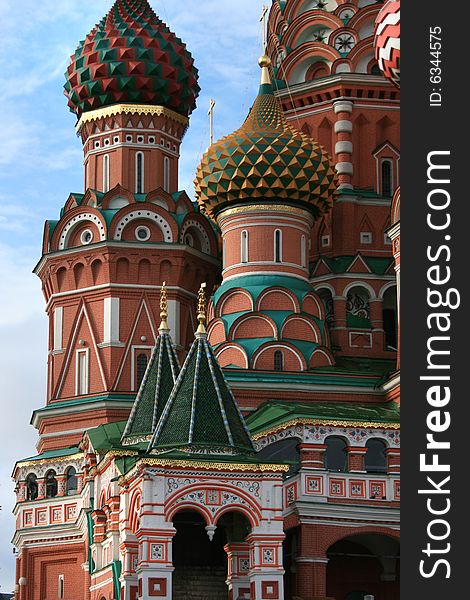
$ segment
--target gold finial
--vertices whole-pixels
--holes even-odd
[[[206,287],[206,283],[202,283],[198,292],[197,317],[199,324],[198,328],[196,332],[198,334],[205,334],[206,332],[205,324],[206,320],[206,292],[205,294]]]
[[[271,79],[269,71],[269,67],[271,66],[271,60],[265,53],[259,58],[258,63],[262,70],[261,79],[260,85],[266,84],[271,85]]]
[[[167,297],[166,282],[163,282],[161,289],[160,302],[160,313],[161,323],[158,331],[170,331],[167,322]]]

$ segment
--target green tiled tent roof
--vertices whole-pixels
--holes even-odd
[[[176,354],[173,348],[171,337],[166,331],[161,331],[147,368],[126,426],[122,439],[124,445],[135,444],[146,440],[150,440],[179,374],[180,368]]]
[[[252,454],[254,450],[251,438],[235,399],[225,379],[219,364],[205,334],[197,334],[155,431],[148,449],[149,452],[161,452],[178,449],[197,453],[224,454]]]
[[[376,423],[384,426],[389,425],[390,427],[398,425],[400,418],[399,405],[391,402],[379,405],[352,403],[343,403],[333,402],[308,404],[304,403],[271,401],[264,404],[247,418],[247,424],[253,436],[281,426],[286,423],[299,419],[322,421],[326,425],[332,421],[350,422],[351,425],[365,423]]]

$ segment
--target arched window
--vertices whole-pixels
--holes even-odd
[[[78,490],[78,482],[76,474],[76,469],[73,467],[69,467],[66,472],[66,495],[75,495]]]
[[[248,250],[248,232],[245,230],[241,232],[241,262],[243,263],[247,263],[249,255]]]
[[[370,328],[370,298],[368,290],[367,290],[361,286],[356,286],[348,290],[346,299],[347,319],[347,326],[356,328]]]
[[[386,473],[387,469],[386,448],[385,443],[381,440],[372,438],[366,444],[367,451],[365,457],[365,468],[368,473]]]
[[[397,296],[396,287],[392,287],[387,289],[383,297],[382,306],[382,314],[383,326],[385,337],[385,349],[389,351],[397,351],[398,347],[398,333],[397,310]]]
[[[58,492],[58,485],[56,477],[56,472],[52,469],[47,472],[45,479],[46,487],[46,498],[52,498],[56,496]]]
[[[222,256],[222,266],[224,270],[226,266],[226,240],[224,237],[223,241]]]
[[[26,499],[29,501],[36,500],[38,496],[38,488],[37,477],[34,473],[30,473],[26,479]]]
[[[347,465],[347,457],[346,452],[347,444],[342,438],[335,436],[328,436],[325,441],[326,448],[324,460],[325,467],[327,470],[339,472],[345,472]]]
[[[109,191],[110,172],[109,161],[109,155],[105,155],[103,158],[103,190],[105,193]]]
[[[137,389],[140,388],[142,382],[145,374],[148,362],[148,358],[146,354],[142,353],[137,356]]]
[[[283,371],[284,365],[284,361],[283,352],[277,349],[274,353],[274,371]]]
[[[164,159],[164,182],[163,187],[166,192],[170,192],[170,160],[167,156]]]
[[[298,471],[300,467],[300,440],[297,438],[286,438],[268,445],[261,449],[257,454],[258,459],[262,461],[281,462],[279,463],[286,462],[291,465],[288,474],[288,476],[292,475]]]
[[[276,263],[278,263],[282,262],[282,234],[281,230],[275,230],[274,247],[274,259]]]
[[[301,266],[305,268],[306,266],[307,268],[307,261],[306,248],[307,250],[306,241],[306,237],[302,234],[301,241]]]
[[[141,152],[137,152],[136,157],[136,194],[140,194],[144,193],[144,154]]]
[[[387,160],[383,160],[381,164],[382,178],[382,195],[386,197],[392,197],[392,166],[391,161]]]

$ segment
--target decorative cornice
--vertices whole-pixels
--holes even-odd
[[[201,461],[178,459],[150,458],[141,458],[130,472],[119,479],[119,484],[122,485],[131,474],[135,470],[142,466],[155,467],[188,468],[202,470],[254,472],[269,473],[280,473],[289,471],[290,465],[260,463],[256,464],[240,463]]]
[[[269,429],[252,436],[253,440],[257,440],[280,431],[287,429],[292,426],[303,425],[319,425],[335,427],[352,427],[382,429],[387,429],[400,430],[400,423],[394,422],[389,423],[379,422],[359,422],[351,420],[340,420],[320,419],[300,418],[298,419],[293,419],[282,424]]]
[[[19,468],[27,466],[31,466],[48,463],[65,462],[76,459],[83,458],[85,454],[81,453],[76,453],[71,455],[54,458],[54,457],[49,458],[26,461],[20,461],[15,464]]]
[[[77,134],[86,122],[90,122],[120,114],[133,114],[157,116],[164,116],[184,125],[186,128],[189,124],[189,118],[163,106],[159,106],[139,104],[115,104],[90,111],[82,114],[76,126]]]

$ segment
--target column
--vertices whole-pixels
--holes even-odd
[[[389,448],[386,450],[387,460],[387,470],[389,475],[400,475],[400,448]]]
[[[376,350],[381,351],[385,350],[385,338],[383,326],[382,299],[378,298],[374,299],[371,299],[369,303],[370,311],[370,320],[372,332],[373,341],[373,345]]]
[[[172,540],[177,531],[170,525],[169,531],[159,531],[158,534],[153,535],[147,532],[138,532],[137,535],[139,542],[139,557],[137,566],[138,584],[138,596],[142,598],[157,597],[161,599],[168,600],[172,600],[172,575],[174,568],[172,562]]]
[[[238,598],[250,598],[250,580],[249,576],[250,560],[249,544],[246,542],[230,543],[224,547],[227,554],[228,564],[228,572],[227,583],[229,590],[229,600],[238,600]]]
[[[365,473],[365,456],[367,452],[367,448],[349,447],[347,448],[348,464],[348,471],[352,473]]]
[[[333,298],[334,306],[334,315],[335,317],[334,326],[331,330],[332,345],[340,350],[347,349],[349,345],[347,327],[347,319],[346,298],[342,296],[336,296]]]
[[[324,470],[324,454],[327,448],[327,446],[323,444],[300,444],[300,454],[301,464],[302,468],[307,468],[317,470]]]
[[[282,546],[282,542],[285,535],[277,536],[258,534],[254,531],[247,537],[247,541],[250,545],[250,569],[249,573],[250,589],[250,600],[284,600],[283,575],[284,577]]]
[[[336,155],[336,168],[339,180],[339,190],[348,189],[353,189],[352,179],[353,175],[353,170],[352,155],[353,151],[352,134],[353,126],[351,116],[353,109],[353,103],[349,101],[338,101],[333,104],[335,114],[337,115],[337,120],[334,127],[336,135],[335,153]]]

